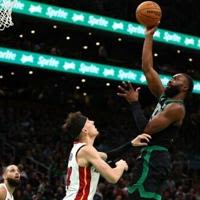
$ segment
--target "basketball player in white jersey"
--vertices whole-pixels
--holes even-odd
[[[15,165],[10,165],[6,167],[3,173],[3,176],[4,182],[0,184],[0,200],[14,200],[13,193],[15,189],[20,183],[20,172],[17,166]]]
[[[70,138],[73,143],[73,146],[70,153],[68,161],[68,166],[66,180],[66,195],[63,200],[93,200],[93,197],[96,191],[96,188],[99,180],[99,176],[102,175],[107,181],[111,183],[115,183],[119,180],[123,173],[123,172],[128,170],[128,165],[124,160],[120,160],[115,163],[116,167],[112,168],[105,162],[107,154],[98,151],[94,148],[93,144],[96,137],[99,133],[94,124],[94,121],[90,120],[79,112],[73,112],[75,113],[70,113],[63,127],[64,131],[67,133],[67,137]],[[147,145],[151,137],[146,134],[144,134],[139,136],[131,142],[133,146]]]

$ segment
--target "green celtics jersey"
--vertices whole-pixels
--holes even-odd
[[[180,127],[174,124],[172,124],[168,126],[168,127],[161,131],[157,133],[153,134],[152,139],[150,145],[158,145],[166,147],[168,147],[173,143],[173,139],[175,138]],[[164,95],[163,94],[160,98],[158,103],[151,116],[150,120],[165,109],[166,106],[171,103],[176,103],[183,104],[183,102],[182,100],[178,100],[172,99],[169,98]]]

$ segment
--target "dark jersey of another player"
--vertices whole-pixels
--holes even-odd
[[[180,128],[181,127],[174,124],[172,124],[168,126],[168,127],[161,131],[152,135],[152,137],[151,141],[149,145],[157,145],[162,146],[167,148],[172,144],[174,139],[177,135],[178,132]],[[171,99],[167,97],[164,95],[163,94],[160,98],[158,103],[150,119],[150,120],[159,113],[163,111],[168,104],[172,103],[176,103],[183,104],[183,101],[181,100],[177,100]]]
[[[174,124],[171,124],[170,126],[159,132],[152,135],[151,134],[152,138],[147,146],[151,146],[155,145],[164,147],[169,148],[173,142],[173,140],[176,136],[178,132],[180,127]],[[131,104],[132,115],[133,115],[137,128],[138,129],[140,133],[142,133],[146,126],[149,120],[145,117],[140,105],[138,102]],[[125,144],[108,152],[106,152],[108,157],[107,161],[112,160],[116,160],[128,151],[134,149],[131,143],[131,141],[130,141]],[[156,115],[164,110],[167,105],[171,103],[176,103],[183,104],[183,100],[176,100],[168,98],[164,95],[162,95],[152,115],[151,116],[150,120]],[[133,133],[135,138],[136,134]]]

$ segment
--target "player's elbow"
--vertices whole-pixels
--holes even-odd
[[[113,177],[109,177],[107,180],[108,182],[112,184],[116,184],[118,181],[120,179],[114,176]]]

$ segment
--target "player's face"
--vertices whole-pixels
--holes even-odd
[[[187,81],[184,75],[180,74],[175,74],[177,75],[174,75],[170,81],[169,81],[165,90],[165,94],[169,97],[173,97],[177,95],[178,94],[183,91],[183,88],[187,85],[186,81]]]
[[[98,135],[99,132],[98,131],[94,124],[94,121],[87,119],[87,120],[84,127],[88,132],[89,134],[90,132],[91,136],[94,136]]]
[[[17,166],[15,165],[11,165],[9,166],[8,166],[4,174],[4,178],[6,182],[7,181],[9,185],[15,187],[19,185],[20,183],[20,172]]]

